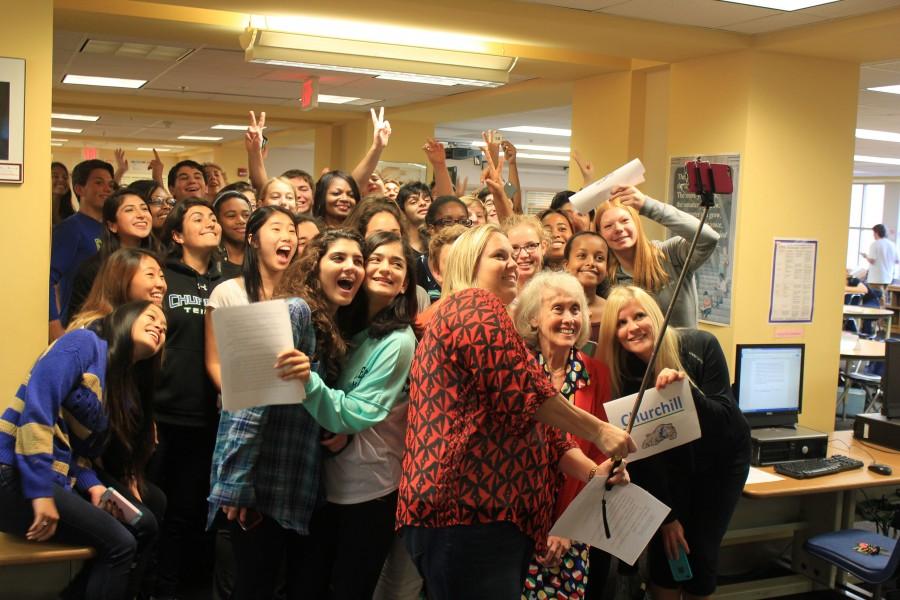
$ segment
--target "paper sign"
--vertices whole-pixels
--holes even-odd
[[[570,504],[551,529],[550,535],[569,538],[586,543],[611,554],[631,565],[635,563],[669,512],[668,507],[636,484],[618,485],[606,492],[607,516],[611,537],[607,539],[603,526],[602,507],[605,479],[598,477],[591,480]]]
[[[783,477],[751,466],[746,480],[745,485],[774,482],[782,480]]]
[[[292,332],[288,307],[285,300],[274,300],[241,306],[224,307],[213,310],[212,318],[221,367],[222,381],[222,403],[225,410],[234,411],[257,406],[300,403],[305,397],[305,389],[302,383],[296,380],[283,381],[274,367],[278,354],[293,348]]]
[[[603,202],[609,199],[614,188],[620,186],[634,186],[644,182],[645,168],[638,158],[633,160],[580,190],[571,197],[570,201],[579,212],[587,213],[595,209]]]
[[[686,379],[669,385],[660,392],[653,387],[646,391],[639,409],[631,435],[638,449],[627,457],[630,463],[685,444],[699,438],[701,433],[695,406],[689,384]],[[604,405],[609,423],[626,430],[637,393],[608,402]]]

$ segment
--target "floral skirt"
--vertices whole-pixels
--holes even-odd
[[[533,558],[527,572],[522,595],[522,600],[575,600],[584,598],[587,581],[589,544],[574,542],[562,559],[558,566],[550,568],[542,566]]]

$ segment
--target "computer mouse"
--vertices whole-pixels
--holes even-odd
[[[873,463],[868,466],[869,470],[878,474],[882,475],[887,476],[892,474],[892,470],[891,466],[884,464],[877,463]]]

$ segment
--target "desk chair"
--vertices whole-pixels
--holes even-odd
[[[861,306],[863,299],[863,294],[854,293],[852,294],[845,294],[844,299],[844,305],[850,305]]]
[[[858,529],[847,529],[815,536],[806,541],[804,547],[808,553],[828,562],[867,583],[874,585],[872,596],[873,600],[880,600],[882,585],[893,577],[900,563],[900,552],[897,548],[897,540],[876,533]],[[881,549],[878,555],[869,555],[858,552],[853,548],[861,542],[877,546]]]

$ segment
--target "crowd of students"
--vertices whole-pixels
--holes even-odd
[[[373,113],[373,144],[353,171],[327,170],[317,180],[300,169],[269,178],[263,141],[266,114],[252,115],[245,138],[251,182],[230,182],[221,166],[182,160],[170,168],[165,182],[159,157],[151,163],[152,178],[117,187],[128,162],[117,152],[118,169],[101,160],[87,160],[73,167],[70,190],[65,165],[53,164],[54,227],[50,279],[50,348],[38,359],[0,420],[0,529],[38,541],[53,539],[94,546],[97,554],[64,592],[71,598],[174,598],[197,578],[213,581],[217,598],[547,598],[600,598],[611,557],[579,541],[548,536],[550,524],[595,475],[620,485],[635,480],[673,508],[649,549],[650,592],[654,598],[707,597],[715,590],[716,557],[749,464],[747,427],[731,396],[725,359],[714,337],[696,330],[697,300],[692,277],[679,299],[653,371],[657,388],[689,378],[704,435],[698,441],[613,472],[612,463],[636,449],[628,434],[607,423],[603,402],[635,391],[656,339],[698,220],[631,187],[618,189],[594,213],[580,214],[563,191],[540,216],[524,215],[514,145],[486,136],[486,169],[475,193],[451,181],[440,142],[428,138],[422,148],[434,171],[434,183],[385,181],[375,169],[391,134],[390,123]],[[215,310],[278,298],[288,302],[293,342],[273,366],[282,378],[301,382],[307,394],[302,404],[258,407],[232,412],[220,409],[221,367],[211,315]],[[666,561],[682,549],[689,555],[695,578],[683,583],[673,581]],[[705,225],[690,270],[696,269],[715,249],[718,235]],[[678,235],[662,243],[646,238],[639,214],[665,225]],[[143,516],[130,522],[108,497],[112,486],[138,507]]]

